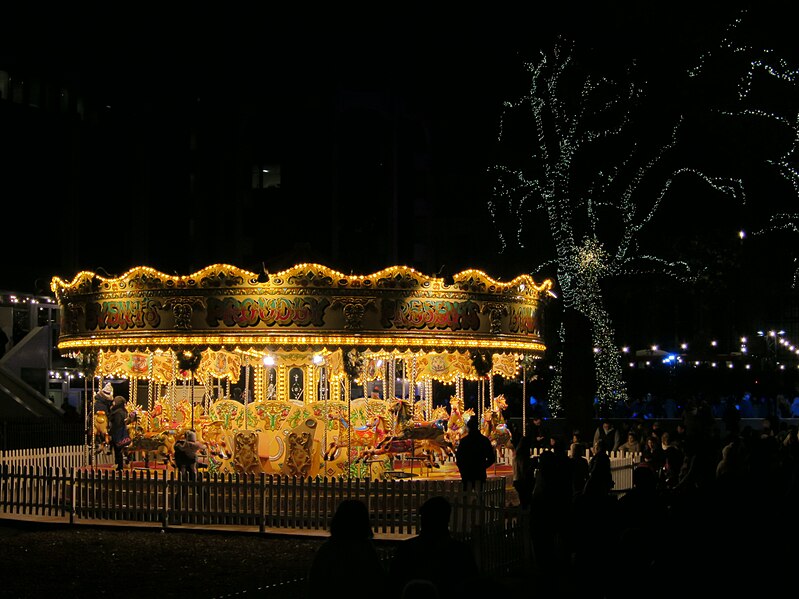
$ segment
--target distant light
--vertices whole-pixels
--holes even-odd
[[[269,169],[262,169],[263,174],[264,173],[268,173],[269,171]]]
[[[268,355],[263,358],[263,364],[266,366],[271,366],[275,364],[275,360],[273,356],[269,355]]]
[[[657,345],[652,345],[651,348],[652,351],[657,351],[659,348],[659,346]]]
[[[711,346],[715,347],[717,346],[717,342],[716,340],[712,340],[710,344]]]
[[[317,365],[323,364],[324,360],[324,359],[322,355],[320,354],[314,354],[313,359],[313,363]],[[264,364],[266,364],[266,356],[264,359]]]
[[[747,338],[745,337],[741,337],[741,343],[745,344],[746,342],[747,344]]]
[[[630,349],[628,346],[625,346],[621,348],[623,353],[629,353]]]
[[[682,343],[681,345],[681,349],[686,350],[688,348],[688,344],[686,343]]]
[[[746,364],[745,367],[746,370],[748,370],[752,367],[751,366],[750,364]]]
[[[744,230],[740,230],[738,234],[738,235],[740,239],[744,239],[746,237],[746,233]]]

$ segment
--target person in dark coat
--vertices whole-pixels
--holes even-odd
[[[206,446],[197,440],[196,431],[188,430],[185,435],[185,439],[178,441],[174,447],[174,454],[175,464],[178,470],[181,475],[188,474],[190,479],[195,479],[197,475],[198,460],[200,455],[206,453]]]
[[[123,448],[130,443],[130,439],[127,426],[130,420],[125,404],[125,399],[121,396],[115,396],[113,402],[109,419],[109,430],[115,458],[116,470],[120,472],[123,468],[124,460]],[[124,442],[127,438],[127,443]]]
[[[113,394],[113,388],[111,383],[106,383],[105,386],[94,395],[93,410],[95,414],[99,411],[105,412],[106,416],[110,416],[110,414],[114,397]]]
[[[459,443],[456,453],[456,462],[463,484],[464,490],[479,490],[487,478],[486,470],[496,462],[496,454],[490,440],[480,432],[478,419],[473,415],[467,422],[467,435]]]

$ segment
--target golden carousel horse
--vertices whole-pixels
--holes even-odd
[[[323,455],[324,461],[334,460],[337,458],[341,449],[349,447],[356,449],[364,450],[375,447],[383,439],[390,433],[390,425],[382,415],[376,415],[370,423],[364,426],[354,427],[351,430],[347,431],[350,427],[346,419],[342,416],[340,420],[344,428],[337,439],[331,442]]]
[[[507,403],[503,395],[499,395],[494,398],[492,409],[484,412],[482,416],[480,429],[483,434],[490,439],[493,446],[498,449],[503,448],[507,448],[512,449],[512,438],[510,430],[502,414],[507,407]]]
[[[403,447],[409,446],[404,441],[412,441],[410,447],[419,447],[421,452],[429,452],[432,462],[436,463],[433,456],[454,456],[454,447],[446,437],[448,414],[443,407],[436,409],[433,414],[439,418],[428,421],[417,421],[412,419],[409,403],[404,400],[397,400],[392,410],[395,415],[395,432],[387,436],[374,447],[377,456],[385,449],[392,446]],[[399,450],[392,453],[404,453],[408,450]]]
[[[104,450],[109,454],[111,451],[110,436],[108,426],[108,416],[104,410],[100,410],[94,413],[94,440],[98,445],[96,453],[100,453]]]
[[[146,411],[136,404],[129,401],[127,406],[130,421],[127,427],[131,442],[123,451],[128,462],[133,461],[140,453],[145,467],[149,467],[151,459],[156,465],[159,461],[164,464],[170,463],[174,454],[174,446],[179,434],[176,429],[163,427],[162,412],[162,405],[156,405],[152,412]]]
[[[456,449],[460,441],[465,435],[467,431],[466,424],[470,418],[475,415],[474,408],[464,409],[464,402],[462,398],[453,396],[450,401],[450,411],[447,429],[447,438]]]

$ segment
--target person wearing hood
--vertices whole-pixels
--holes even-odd
[[[107,382],[94,396],[93,411],[95,414],[100,411],[103,411],[108,417],[110,414],[114,397],[113,392],[113,388],[110,382]]]

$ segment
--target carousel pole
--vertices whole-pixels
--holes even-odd
[[[351,431],[352,427],[351,412],[351,383],[347,374],[345,372],[343,379],[345,382],[345,399],[347,403],[347,476],[349,480],[351,477]]]
[[[94,377],[92,377],[92,394],[89,396],[89,383],[88,378],[84,376],[84,429],[91,440],[87,439],[88,443],[84,443],[84,447],[88,448],[84,452],[84,465],[91,466],[93,462],[95,433],[94,435],[94,411],[90,401],[94,394]],[[88,455],[85,454],[88,450]]]
[[[527,403],[526,386],[526,381],[527,377],[526,372],[526,366],[522,366],[522,371],[523,375],[522,386],[522,437],[526,436],[526,407]]]
[[[324,402],[325,410],[324,435],[324,443],[323,447],[326,452],[328,444],[329,407],[328,398],[326,365],[323,359],[319,366],[319,387],[320,399]]]
[[[248,430],[248,408],[249,398],[250,390],[249,392],[250,369],[251,368],[248,357],[247,365],[245,367],[245,379],[244,402],[244,408],[245,430]]]
[[[151,352],[148,356],[148,402],[147,409],[149,414],[152,414],[155,402],[154,394],[155,396],[154,373],[154,357]]]

